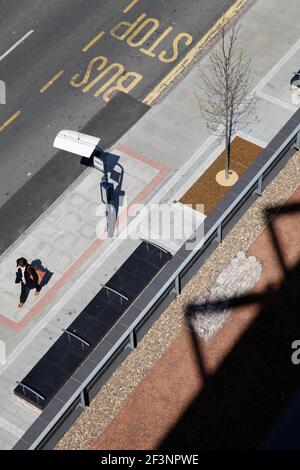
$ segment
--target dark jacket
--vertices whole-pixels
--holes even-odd
[[[28,264],[25,269],[24,275],[26,283],[27,286],[34,287],[37,289],[39,288],[38,279],[39,281],[38,276],[35,270],[32,266]],[[15,283],[20,283],[22,280],[22,271],[19,267],[16,273],[16,278]]]

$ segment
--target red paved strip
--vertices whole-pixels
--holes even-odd
[[[0,324],[16,332],[21,331],[32,319],[41,314],[46,306],[63,287],[76,273],[80,268],[93,254],[100,246],[106,237],[106,234],[100,234],[98,238],[94,241],[68,270],[58,280],[51,288],[47,288],[46,292],[40,295],[43,297],[33,306],[20,322],[16,322],[7,318],[6,316],[0,314]],[[151,194],[151,193],[166,176],[170,172],[167,168],[160,164],[148,158],[141,154],[123,146],[116,146],[115,149],[123,152],[127,155],[159,170],[159,174],[155,176],[135,198],[129,205],[128,210],[132,205],[140,203]],[[126,220],[127,212],[118,218],[117,225],[118,225]]]
[[[129,450],[153,450],[158,448],[172,429],[162,449],[175,449],[246,448],[257,448],[264,435],[273,427],[274,423],[293,395],[299,383],[300,368],[291,364],[291,341],[299,336],[300,326],[299,315],[293,315],[293,301],[299,293],[299,282],[295,284],[293,277],[300,260],[300,208],[296,211],[287,215],[276,215],[272,223],[280,248],[281,256],[284,261],[283,267],[272,237],[269,228],[264,229],[250,247],[248,254],[252,254],[259,258],[263,265],[262,276],[252,293],[265,295],[263,300],[235,308],[232,314],[223,327],[210,341],[206,342],[195,338],[184,327],[162,357],[151,369],[130,395],[126,403],[101,435],[90,444],[91,449]],[[300,187],[288,200],[286,205],[300,204]],[[285,269],[293,273],[286,278]]]

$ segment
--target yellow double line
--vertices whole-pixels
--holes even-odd
[[[62,70],[59,72],[50,80],[40,89],[40,93],[44,93],[51,85],[63,75],[64,71],[65,70]]]
[[[194,58],[199,51],[217,34],[218,30],[230,20],[241,8],[248,0],[237,0],[213,26],[198,42],[187,54],[162,80],[148,95],[144,98],[143,103],[150,105],[170,84],[183,70]]]
[[[7,127],[16,119],[20,116],[21,112],[22,111],[18,111],[6,121],[0,126],[0,132],[1,132]]]
[[[139,0],[132,0],[129,5],[125,8],[123,9],[123,13],[127,13]]]
[[[105,32],[103,31],[102,31],[92,39],[82,50],[84,52],[85,52],[97,42],[104,36]]]

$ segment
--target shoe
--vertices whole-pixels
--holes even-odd
[[[36,291],[34,295],[37,296],[40,294],[40,291]]]
[[[24,304],[25,303],[19,303],[18,306],[18,308],[22,308]]]

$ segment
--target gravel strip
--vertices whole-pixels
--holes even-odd
[[[251,244],[265,227],[264,209],[274,205],[282,206],[298,186],[300,179],[300,152],[298,152],[286,165],[264,192],[262,196],[253,204],[225,238],[222,244],[217,247],[201,269],[184,288],[181,295],[174,300],[144,337],[137,347],[126,359],[103,387],[92,402],[89,408],[85,410],[57,445],[55,449],[64,450],[80,450],[87,449],[92,440],[98,437],[108,425],[126,401],[130,393],[146,375],[148,371],[163,354],[178,334],[185,322],[184,314],[186,305],[198,298],[201,293],[214,282],[218,275],[230,261],[233,256],[240,250],[246,251]]]

